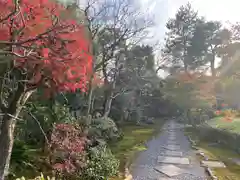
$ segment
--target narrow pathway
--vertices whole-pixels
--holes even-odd
[[[195,154],[194,150],[191,149],[190,143],[187,138],[184,134],[182,125],[179,124],[173,121],[168,121],[164,126],[160,135],[156,137],[147,143],[148,149],[140,153],[138,157],[130,168],[133,176],[133,180],[207,180],[207,176],[204,170],[201,166]]]

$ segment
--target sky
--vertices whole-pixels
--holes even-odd
[[[149,13],[153,15],[155,20],[155,28],[153,28],[153,32],[152,33],[154,37],[155,41],[156,40],[162,41],[164,37],[165,31],[166,33],[165,25],[168,19],[174,16],[180,6],[183,5],[187,4],[187,2],[190,2],[195,10],[198,11],[199,15],[203,16],[208,20],[218,20],[223,22],[224,23],[228,21],[233,22],[240,21],[240,15],[239,10],[240,4],[240,0],[140,0],[142,5],[143,11],[146,7],[148,9]]]

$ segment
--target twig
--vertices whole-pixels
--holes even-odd
[[[36,117],[30,112],[28,111],[27,113],[35,120],[39,127],[44,137],[47,144],[50,145],[49,141],[46,134],[43,129],[40,123]]]
[[[22,120],[23,122],[23,119],[16,117],[8,113],[0,113],[0,116],[4,116],[7,115],[18,120]]]

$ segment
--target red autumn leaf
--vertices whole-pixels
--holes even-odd
[[[49,53],[49,49],[47,48],[43,48],[42,51],[42,55],[44,58],[48,58]]]

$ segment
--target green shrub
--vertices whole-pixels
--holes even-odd
[[[117,175],[119,166],[119,162],[114,156],[109,149],[105,146],[97,146],[95,147],[90,149],[88,155],[88,164],[82,175],[82,179],[87,180],[105,180],[109,178],[110,177]]]
[[[35,156],[39,154],[39,150],[27,145],[25,142],[19,140],[15,140],[11,156],[11,164],[8,177],[11,178],[11,177],[14,178],[27,174],[33,174],[36,172],[38,167],[36,167],[36,165],[39,166],[40,164],[38,160],[40,158],[35,158],[37,157]]]
[[[108,142],[111,141],[117,140],[119,138],[120,134],[117,127],[115,123],[112,119],[108,118],[105,118],[101,117],[103,118],[92,119],[89,129],[89,135],[90,139],[94,139],[98,141],[99,141],[103,140]]]

